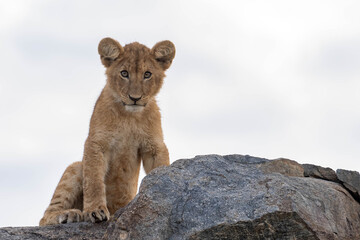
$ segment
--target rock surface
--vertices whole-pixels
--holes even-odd
[[[93,224],[89,223],[73,223],[69,224],[57,225],[52,226],[40,227],[12,227],[0,228],[0,240],[21,240],[25,239],[34,240],[41,240],[45,239],[62,240],[95,239],[101,239],[105,233],[108,225],[108,223]]]
[[[325,168],[320,166],[309,164],[302,164],[302,165],[304,169],[304,176],[307,177],[311,177],[318,178],[335,182],[339,182],[339,181],[335,172],[335,171],[330,168]]]
[[[357,200],[360,200],[360,176],[359,172],[354,171],[350,171],[341,169],[338,169],[336,172],[338,178],[343,184],[353,195]]]
[[[0,239],[146,239],[283,239],[360,239],[360,205],[348,191],[340,183],[309,177],[303,177],[307,168],[293,161],[285,159],[270,160],[248,156],[237,155],[219,156],[214,154],[176,161],[169,167],[163,167],[156,169],[143,179],[139,193],[131,203],[117,212],[110,222],[98,224],[81,223],[77,224],[68,224],[49,227],[6,228],[0,229]],[[356,177],[355,182],[350,184],[356,189]]]
[[[281,158],[280,158],[270,161],[269,161],[263,164],[259,165],[259,167],[263,172],[264,173],[278,173],[282,174],[286,176],[300,177],[304,177],[304,168],[300,164],[295,161],[287,159]]]

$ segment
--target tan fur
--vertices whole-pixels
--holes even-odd
[[[106,68],[107,82],[96,103],[90,123],[89,134],[84,147],[84,154],[82,162],[75,162],[66,169],[55,191],[50,204],[40,222],[40,226],[63,223],[84,221],[95,222],[106,221],[118,209],[129,203],[136,195],[141,159],[146,173],[159,166],[169,165],[169,156],[167,148],[163,141],[160,114],[155,98],[161,87],[165,76],[165,70],[170,66],[175,55],[175,46],[169,41],[158,42],[151,50],[145,46],[135,42],[122,47],[118,42],[110,38],[105,38],[99,43],[98,50],[102,63]],[[128,73],[128,79],[121,74],[125,69]],[[150,78],[146,78],[145,71],[152,74]]]

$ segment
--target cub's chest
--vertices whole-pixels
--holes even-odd
[[[113,150],[117,148],[117,149],[130,148],[140,148],[143,143],[149,140],[149,135],[145,130],[143,125],[137,125],[133,123],[122,123],[124,124],[119,124],[116,128],[112,129],[110,133],[110,148]]]

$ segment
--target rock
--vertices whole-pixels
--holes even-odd
[[[273,230],[278,231],[276,239],[294,239],[293,236],[298,236],[299,239],[305,239],[309,240],[314,239],[318,239],[307,225],[296,213],[282,212],[278,212],[274,214],[273,213],[267,214],[257,220],[245,222],[240,222],[233,224],[222,224],[199,232],[191,236],[189,239],[197,240],[210,239],[275,239]],[[281,236],[281,238],[277,238]]]
[[[307,177],[311,177],[318,178],[326,180],[335,182],[339,182],[339,181],[336,174],[334,170],[330,168],[325,168],[320,166],[309,164],[302,164],[302,165],[304,169],[304,176]]]
[[[101,239],[105,233],[108,225],[108,223],[93,224],[89,223],[73,223],[69,224],[64,224],[51,226],[41,227],[19,227],[11,228],[13,227],[0,228],[0,240],[21,240],[25,239],[38,240],[48,239],[59,240],[65,240],[72,239],[70,240],[97,239]]]
[[[143,179],[139,193],[131,203],[116,212],[113,218],[108,222],[100,224],[92,224],[86,223],[61,225],[49,227],[15,228],[0,228],[0,239],[78,239],[149,239],[309,239],[360,239],[360,205],[341,184],[320,179],[300,177],[304,174],[302,166],[293,161],[285,159],[278,159],[273,161],[249,156],[235,155],[220,156],[216,155],[207,155],[188,159],[178,160],[168,167],[161,167],[154,170]]]
[[[225,160],[231,159],[231,161],[232,161],[243,164],[259,164],[267,162],[271,161],[270,160],[263,158],[255,157],[247,155],[243,156],[245,155],[232,154],[234,155],[227,155],[223,156]],[[198,157],[202,157],[200,156],[195,156]]]
[[[117,213],[115,219],[110,225],[104,239],[116,239],[120,233],[128,239],[260,239],[360,239],[360,205],[353,198],[340,184],[313,178],[291,177],[277,173],[264,173],[262,164],[267,165],[269,161],[258,164],[239,164],[240,157],[210,155],[177,161],[169,167],[156,169],[143,180],[139,193],[134,201]],[[282,162],[291,163],[287,161],[279,161],[269,165],[272,170],[275,165],[279,171]],[[285,169],[289,166],[284,164]]]
[[[259,168],[265,173],[279,173],[287,176],[300,177],[304,177],[304,170],[302,166],[298,163],[292,160],[287,159],[283,158],[279,158],[265,163],[260,165]]]
[[[338,178],[343,184],[353,195],[357,200],[360,200],[360,176],[359,172],[355,171],[344,170],[342,169],[338,169],[336,172]]]

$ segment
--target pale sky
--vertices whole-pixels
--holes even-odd
[[[113,37],[123,44],[137,41],[151,47],[158,41],[169,39],[175,44],[177,52],[174,62],[168,71],[163,88],[157,98],[161,109],[165,141],[169,149],[171,161],[203,154],[245,154],[272,159],[282,157],[327,167],[360,171],[360,1],[305,0],[301,1],[276,0],[220,1],[144,1],[96,1],[74,0],[51,1],[13,0],[0,2],[0,169],[1,211],[0,226],[14,226],[37,225],[66,166],[81,159],[93,106],[105,82],[104,68],[99,61],[97,46],[102,37]]]

